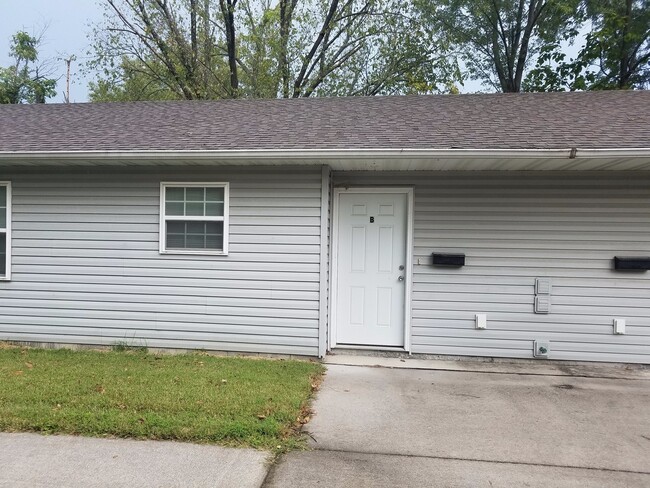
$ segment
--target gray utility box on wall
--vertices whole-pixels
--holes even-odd
[[[535,292],[534,311],[535,313],[546,314],[550,313],[551,303],[551,292],[552,284],[550,278],[536,278],[535,283]]]
[[[550,313],[550,309],[551,303],[550,296],[539,296],[539,295],[535,297],[535,313],[542,314],[546,314]]]
[[[548,358],[550,353],[550,341],[536,340],[534,343],[534,349],[533,356],[539,358]]]

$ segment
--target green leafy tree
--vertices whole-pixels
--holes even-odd
[[[44,103],[47,98],[55,95],[56,80],[48,77],[43,71],[42,67],[36,64],[38,60],[38,50],[40,39],[21,31],[12,36],[9,55],[14,59],[14,64],[6,68],[0,68],[0,103],[7,104],[30,103]]]
[[[589,14],[593,27],[586,40],[586,44],[579,56],[579,61],[584,65],[596,66],[591,89],[607,89],[646,88],[650,86],[650,0],[591,0],[587,2]]]
[[[451,90],[454,83],[460,81],[460,73],[456,58],[450,55],[449,46],[436,30],[426,23],[411,1],[393,1],[375,5],[376,11],[355,31],[345,32],[345,36],[357,36],[365,41],[357,44],[346,63],[329,73],[315,89],[315,94],[322,96],[341,96],[358,95],[369,96],[383,94],[405,94],[446,92]]]
[[[427,20],[444,32],[454,46],[465,66],[470,77],[503,92],[518,92],[522,90],[526,72],[546,45],[560,39],[571,40],[577,33],[577,27],[580,23],[580,0],[439,0],[435,2],[428,0],[416,0],[416,4]]]
[[[591,30],[586,34],[585,43],[575,58],[568,60],[559,43],[549,44],[527,81],[527,89],[537,91],[585,90],[610,89],[642,89],[650,87],[650,0],[585,0],[586,18],[591,23]]]
[[[219,14],[210,8],[212,3],[195,0],[105,0],[102,4],[104,8],[104,23],[95,27],[92,38],[94,57],[89,67],[100,70],[101,74],[99,81],[91,85],[91,99],[144,99],[164,93],[163,98],[169,98],[169,92],[178,98],[190,99],[213,98],[217,96],[226,96],[238,87],[229,87],[221,71],[216,66],[217,56],[215,42],[214,16]]]
[[[184,99],[207,99],[241,97],[262,98],[421,92],[446,89],[458,71],[452,59],[443,53],[445,46],[419,23],[412,5],[408,0],[105,0],[104,23],[95,27],[92,68],[101,70],[101,79],[91,85],[91,100],[179,98]]]
[[[97,80],[89,82],[89,97],[91,102],[104,102],[150,100],[174,100],[183,98],[178,93],[161,81],[166,75],[162,73],[165,69],[160,63],[150,62],[145,66],[138,61],[124,57],[117,68],[107,71],[107,75]],[[156,70],[156,76],[152,76],[150,70]]]
[[[589,64],[581,57],[567,58],[564,47],[559,42],[551,42],[542,47],[535,67],[531,69],[523,83],[523,90],[530,92],[550,92],[584,90],[589,90],[595,79],[595,74],[587,69]]]

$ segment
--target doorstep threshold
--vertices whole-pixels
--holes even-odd
[[[400,353],[409,354],[403,346],[382,346],[374,345],[352,344],[338,344],[330,351],[333,353],[338,353],[339,350],[347,350],[351,355],[355,354],[351,351],[369,351],[367,352],[378,351]]]

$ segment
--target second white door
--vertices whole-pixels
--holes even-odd
[[[405,312],[406,254],[408,199],[408,193],[342,192],[338,194],[338,226],[335,243],[337,247],[335,312],[336,328],[336,343],[342,345],[392,346],[403,346],[405,337]]]

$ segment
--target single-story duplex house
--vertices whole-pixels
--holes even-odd
[[[418,354],[650,363],[650,217],[650,91],[468,95],[0,106],[0,340],[91,345],[133,344],[157,347],[316,356],[344,348],[398,351]]]

